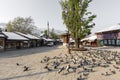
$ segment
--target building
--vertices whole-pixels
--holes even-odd
[[[81,42],[82,45],[84,46],[97,47],[98,46],[97,39],[97,35],[93,35],[82,39]]]
[[[29,45],[29,47],[36,47],[40,46],[40,38],[37,37],[30,34],[24,34],[20,32],[15,32],[15,33],[28,39],[29,39],[29,43],[28,41]]]
[[[0,51],[4,51],[5,47],[5,39],[8,37],[4,35],[5,34],[0,33]]]
[[[18,32],[13,33],[15,32],[2,32],[2,30],[0,30],[0,51],[8,50],[21,49],[25,48],[36,47],[40,46],[43,42],[41,42],[41,39],[32,35],[28,34],[25,34]]]
[[[97,38],[99,41],[100,46],[101,45],[110,46],[120,46],[120,25],[114,25],[116,26],[112,26],[100,31],[96,32]]]
[[[63,43],[63,46],[67,46],[68,44],[69,43],[71,44],[69,45],[74,45],[75,41],[76,40],[74,40],[70,37],[71,36],[66,33],[65,33],[61,35],[61,39]]]
[[[9,32],[1,32],[0,35],[1,35],[0,38],[0,46],[4,48],[2,49],[5,50],[18,49],[28,47],[28,44],[25,43],[28,42],[28,39],[19,35],[15,34],[17,33]]]
[[[63,43],[63,47],[64,46],[68,45],[68,34],[66,33],[64,34],[62,34],[61,37]]]

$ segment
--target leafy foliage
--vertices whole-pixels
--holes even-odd
[[[47,38],[48,38],[48,30],[44,30],[43,33],[44,33],[44,37]]]
[[[96,24],[91,22],[95,19],[93,18],[96,18],[96,15],[92,15],[92,12],[88,12],[87,9],[89,5],[90,2],[92,2],[92,0],[66,0],[62,1],[62,0],[60,2],[62,9],[62,17],[64,21],[64,23],[68,29],[68,32],[69,30],[71,36],[75,39],[76,46],[78,49],[79,41],[82,37],[83,38],[91,33],[91,28]]]
[[[7,31],[13,32],[16,31],[21,32],[26,34],[27,33],[31,34],[34,28],[36,28],[34,25],[33,19],[30,17],[25,18],[21,17],[18,17],[14,19],[14,20],[7,23]]]
[[[54,30],[54,27],[50,33],[50,37],[54,39],[58,39],[59,37],[60,36],[56,34]]]
[[[59,37],[59,35],[55,33],[54,28],[52,28],[51,32],[50,30],[49,38],[56,39],[60,38]],[[43,33],[44,33],[44,37],[48,38],[48,30],[44,30]]]

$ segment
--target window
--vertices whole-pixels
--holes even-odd
[[[104,44],[107,44],[107,40],[104,40]]]
[[[116,41],[117,45],[120,45],[120,40],[118,40]]]
[[[115,40],[112,40],[112,44],[115,45]]]
[[[108,40],[108,44],[111,45],[112,44],[111,40]]]

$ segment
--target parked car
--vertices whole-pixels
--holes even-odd
[[[0,46],[0,51],[3,50],[3,46]]]
[[[50,41],[48,41],[47,44],[47,46],[51,47],[54,46],[54,42]]]

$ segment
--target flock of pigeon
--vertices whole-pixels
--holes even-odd
[[[109,68],[112,64],[112,66],[114,69],[115,70],[109,69],[109,71],[102,73],[100,74],[104,76],[112,75],[117,73],[117,71],[120,71],[120,53],[115,51],[99,50],[100,49],[91,50],[93,49],[86,51],[81,52],[83,51],[77,52],[72,52],[72,54],[65,54],[61,53],[57,56],[51,57],[46,56],[39,62],[44,65],[44,69],[50,72],[51,71],[57,71],[58,74],[62,74],[63,75],[67,74],[74,73],[78,74],[80,76],[75,80],[83,80],[88,79],[89,74],[93,72],[96,72],[95,68],[98,67]],[[24,66],[23,70],[24,72],[30,70],[28,66]],[[18,66],[21,64],[17,63],[15,64]]]
[[[120,53],[115,51],[100,50],[96,49],[97,50],[90,50],[82,52],[75,52],[70,55],[68,53],[68,55],[66,54],[62,55],[62,53],[57,56],[55,56],[51,58],[46,56],[42,59],[41,63],[44,64],[45,64],[44,69],[47,69],[45,70],[50,71],[57,70],[57,73],[60,74],[65,73],[65,72],[69,74],[70,73],[76,72],[74,73],[81,75],[76,79],[79,80],[83,80],[88,79],[89,74],[96,71],[95,68],[98,67],[108,68],[111,64],[113,66],[114,70],[110,69],[109,70],[109,71],[102,73],[100,74],[104,76],[112,75],[117,73],[116,70],[120,71]]]

